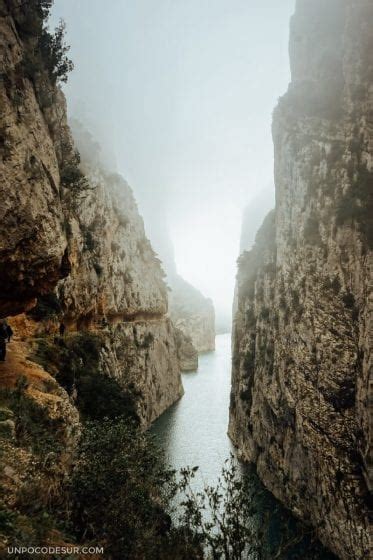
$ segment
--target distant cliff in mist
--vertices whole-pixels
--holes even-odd
[[[188,371],[196,370],[198,366],[198,354],[204,352],[215,350],[215,312],[212,300],[204,295],[196,288],[178,274],[173,247],[164,219],[150,227],[150,236],[154,242],[166,274],[166,281],[169,288],[169,312],[173,323],[179,332],[179,351],[182,369]]]
[[[198,353],[211,351],[215,349],[215,316],[214,307],[211,299],[207,298],[198,290],[180,276],[178,274],[167,277],[171,288],[170,297],[170,315],[172,320],[176,327],[180,329],[191,338],[192,342]]]
[[[371,331],[372,324],[371,281],[373,236],[372,219],[373,170],[372,166],[373,6],[369,0],[298,0],[291,26],[290,53],[292,80],[287,93],[280,100],[274,114],[273,133],[275,152],[276,208],[266,218],[257,235],[254,247],[240,256],[237,281],[237,309],[234,317],[232,386],[229,433],[244,459],[255,463],[260,477],[277,498],[313,528],[323,542],[343,560],[370,558],[371,548],[369,529],[369,496],[372,489],[372,444],[371,411],[372,392]]]
[[[242,218],[242,224],[240,240],[240,254],[251,249],[255,242],[256,234],[259,228],[268,212],[274,208],[275,202],[272,190],[268,188],[262,191],[245,207]]]

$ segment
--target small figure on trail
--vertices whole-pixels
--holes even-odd
[[[11,339],[11,338],[13,335],[14,334],[12,329],[10,325],[6,323],[6,326],[8,338],[8,343],[10,343]]]
[[[59,328],[59,333],[61,337],[63,337],[65,333],[66,329],[65,323],[61,322]]]
[[[0,361],[5,361],[6,353],[6,343],[8,339],[8,336],[7,325],[5,321],[1,321],[0,326]]]

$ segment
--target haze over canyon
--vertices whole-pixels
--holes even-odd
[[[373,6],[370,0],[305,0],[256,3],[244,0],[207,2],[94,1],[0,0],[0,196],[0,548],[2,557],[32,558],[38,546],[41,558],[83,558],[88,547],[93,559],[166,560],[204,559],[361,560],[371,556],[372,428],[372,178]]]

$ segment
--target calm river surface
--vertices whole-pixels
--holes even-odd
[[[169,463],[175,469],[187,466],[199,466],[199,473],[200,481],[209,484],[215,483],[220,473],[225,459],[229,458],[233,448],[227,435],[229,408],[231,360],[231,341],[230,334],[216,336],[216,351],[200,355],[198,372],[183,374],[184,396],[155,422],[152,429],[165,453]]]

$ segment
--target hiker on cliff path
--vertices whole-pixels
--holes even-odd
[[[7,325],[5,321],[0,322],[0,361],[5,361],[6,353],[6,343],[8,339],[8,336]]]
[[[12,329],[10,325],[6,323],[6,326],[8,338],[8,343],[10,343],[11,339],[11,338],[13,335],[14,334]]]

